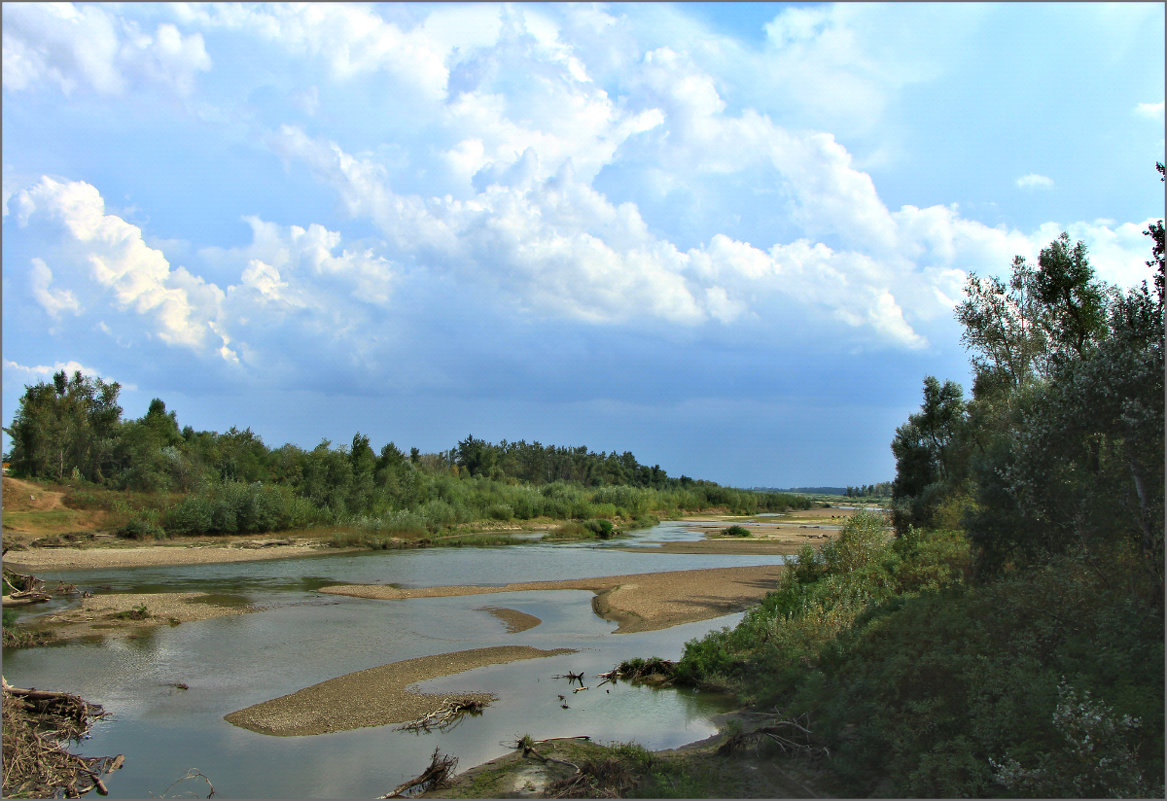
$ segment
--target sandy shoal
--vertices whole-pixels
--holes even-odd
[[[674,571],[566,580],[522,582],[498,586],[458,585],[415,588],[399,588],[383,585],[335,585],[321,588],[320,592],[383,600],[396,600],[538,590],[589,590],[597,594],[592,606],[599,616],[619,624],[616,633],[652,631],[741,611],[760,600],[774,588],[783,569],[782,565],[761,566]]]
[[[517,610],[508,608],[488,606],[480,608],[476,611],[486,611],[500,620],[505,624],[507,633],[516,633],[533,628],[541,624],[542,620],[536,616]]]
[[[343,552],[350,549],[323,549],[315,541],[309,540],[263,547],[246,547],[250,543],[263,541],[240,540],[221,544],[192,543],[120,547],[53,548],[35,547],[9,551],[4,558],[5,564],[15,570],[28,572],[104,568],[243,562]]]
[[[89,596],[82,598],[81,606],[45,616],[36,623],[38,627],[48,627],[59,641],[95,635],[112,636],[128,634],[147,626],[169,625],[258,611],[258,607],[247,605],[225,605],[216,602],[204,593],[189,592],[185,593],[125,593]],[[149,616],[141,619],[120,616],[144,606]]]
[[[545,650],[527,646],[501,646],[460,651],[406,660],[344,675],[226,715],[225,720],[237,726],[261,733],[280,736],[298,736],[319,734],[416,720],[438,709],[444,701],[456,699],[472,699],[487,703],[494,699],[489,693],[423,694],[408,691],[408,687],[419,682],[486,666],[575,652],[569,648]]]

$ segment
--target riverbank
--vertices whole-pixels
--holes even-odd
[[[304,736],[412,721],[425,716],[449,702],[471,700],[488,704],[494,697],[482,692],[427,694],[412,692],[407,688],[420,682],[492,665],[572,653],[575,649],[563,648],[547,650],[526,646],[501,646],[460,651],[406,660],[344,675],[226,715],[225,720],[237,726],[265,734],[280,736]]]
[[[27,547],[8,551],[4,557],[5,564],[20,572],[33,572],[154,566],[169,566],[256,561],[348,552],[359,549],[338,549],[325,546],[318,539],[309,537],[271,538],[240,536],[224,536],[213,538],[174,538],[161,542],[145,545],[110,538],[75,547]]]
[[[618,624],[615,634],[658,630],[681,624],[713,618],[743,610],[759,601],[774,588],[783,569],[783,564],[734,568],[719,568],[610,576],[580,579],[524,582],[497,586],[455,585],[413,588],[403,588],[384,585],[333,585],[320,588],[319,592],[380,600],[400,600],[542,590],[587,590],[597,593],[592,606],[597,615]]]

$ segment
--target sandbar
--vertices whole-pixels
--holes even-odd
[[[33,621],[34,627],[49,627],[57,640],[67,640],[95,635],[114,636],[130,634],[145,627],[169,625],[258,611],[259,607],[246,604],[223,604],[219,599],[204,593],[188,592],[184,593],[126,593],[95,595],[83,598],[80,606],[44,616]],[[144,617],[138,617],[143,607],[146,613]]]
[[[237,726],[265,734],[280,736],[304,736],[412,721],[431,713],[447,700],[471,699],[487,703],[493,699],[492,694],[479,692],[424,694],[408,691],[408,687],[416,683],[481,667],[521,660],[547,657],[575,652],[569,648],[545,650],[527,646],[501,646],[459,651],[405,660],[343,675],[300,690],[226,715],[225,720]]]
[[[404,588],[381,585],[334,585],[321,588],[319,592],[382,600],[398,600],[538,590],[589,590],[597,594],[592,607],[600,617],[618,623],[617,634],[658,630],[685,623],[709,619],[746,609],[774,590],[784,566],[772,565],[659,572],[578,579],[514,583],[498,586],[462,585]]]
[[[500,620],[505,624],[507,633],[516,633],[533,628],[541,624],[542,620],[536,616],[514,609],[498,607],[482,607],[477,611],[486,611]]]
[[[342,553],[353,549],[325,548],[314,540],[300,540],[287,544],[266,544],[265,540],[245,537],[224,538],[211,545],[203,541],[183,541],[177,538],[171,541],[177,544],[135,546],[83,547],[29,547],[19,550],[9,550],[4,557],[5,564],[17,571],[31,572],[134,567],[145,566],[226,563],[275,559],[313,555]]]

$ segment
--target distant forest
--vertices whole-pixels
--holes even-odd
[[[61,371],[50,381],[27,386],[8,432],[13,441],[8,463],[12,476],[166,496],[168,501],[132,519],[124,534],[137,537],[205,533],[245,533],[333,525],[412,534],[437,531],[476,520],[606,519],[628,526],[649,524],[655,515],[714,509],[745,513],[804,507],[810,502],[797,496],[726,488],[709,481],[671,477],[658,465],[644,466],[629,452],[594,452],[585,447],[564,447],[524,441],[492,443],[470,436],[440,453],[405,452],[390,442],[375,451],[368,437],[357,432],[350,443],[334,446],[326,439],[309,451],[288,443],[272,450],[249,427],[220,433],[183,427],[161,399],[152,400],[143,418],[126,420],[118,403],[119,383]]]
[[[796,487],[787,489],[771,488],[754,488],[758,491],[794,493],[818,495],[834,495],[852,498],[881,498],[890,497],[892,492],[892,481],[863,485],[841,487],[843,486]]]

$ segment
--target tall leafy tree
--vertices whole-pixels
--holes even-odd
[[[11,426],[5,430],[12,439],[11,461],[13,472],[18,475],[59,480],[75,475],[94,481],[102,481],[111,467],[111,458],[116,442],[122,409],[118,404],[120,384],[87,377],[76,371],[71,378],[61,371],[54,375],[51,385],[43,382],[25,388]]]
[[[920,412],[910,415],[908,421],[897,429],[891,447],[897,463],[897,475],[892,487],[893,515],[898,530],[903,530],[909,525],[925,526],[933,524],[936,509],[945,494],[962,475],[962,458],[960,443],[966,406],[961,385],[950,381],[940,382],[936,377],[928,376],[923,383],[923,401]]]

